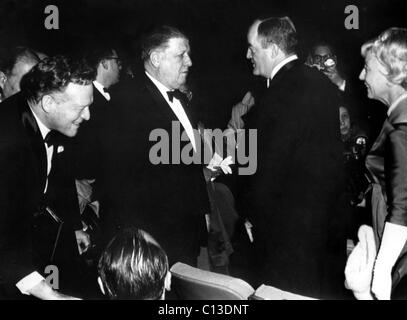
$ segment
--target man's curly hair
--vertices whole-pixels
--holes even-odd
[[[57,56],[49,57],[42,60],[27,73],[22,79],[20,84],[22,93],[28,101],[38,103],[44,95],[56,92],[63,92],[70,82],[71,83],[82,85],[88,85],[94,80],[96,75],[95,70],[88,65],[83,59],[76,59],[58,54]]]

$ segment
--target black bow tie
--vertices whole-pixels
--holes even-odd
[[[57,131],[51,130],[46,136],[44,140],[48,147],[54,146],[58,146],[62,144],[61,143],[60,135]]]
[[[185,102],[187,98],[186,97],[184,93],[183,93],[179,90],[174,90],[172,91],[167,91],[168,99],[169,97],[170,102],[173,102],[173,98],[175,98],[182,102]]]
[[[106,93],[110,93],[110,90],[108,88],[104,87],[103,86],[103,91]]]

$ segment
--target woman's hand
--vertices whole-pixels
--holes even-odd
[[[380,247],[376,260],[373,274],[372,291],[378,300],[390,300],[392,284],[392,274],[391,276],[392,269],[398,258],[407,240],[407,226],[398,225],[393,223],[386,222]]]

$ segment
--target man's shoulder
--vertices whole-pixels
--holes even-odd
[[[22,98],[20,94],[16,94],[3,101],[0,105],[0,131],[2,136],[7,135],[13,133],[21,127],[21,118],[20,112],[21,108]]]
[[[3,155],[9,151],[21,149],[21,146],[27,144],[27,139],[23,129],[22,121],[19,112],[18,97],[13,96],[3,101],[0,105],[0,152]]]
[[[118,95],[135,95],[141,93],[139,92],[143,92],[146,86],[147,78],[144,74],[139,74],[131,78],[127,78],[122,81],[121,81],[116,85],[112,87],[111,91],[113,96]]]
[[[315,84],[327,86],[331,87],[334,86],[328,78],[323,73],[319,71],[315,68],[312,68],[302,63],[298,62],[290,71],[289,73],[290,77],[302,82],[306,85],[311,85]]]

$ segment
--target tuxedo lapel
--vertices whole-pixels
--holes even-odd
[[[185,130],[181,123],[161,93],[158,89],[147,76],[145,76],[146,88],[148,92],[154,101],[155,106],[157,107],[155,111],[159,114],[159,123],[154,124],[156,128],[163,128],[167,130],[171,135],[172,131],[172,122],[175,121],[179,122],[180,128],[180,137],[182,136]],[[184,103],[181,103],[188,118],[193,128],[194,128],[194,122],[192,121],[188,107],[184,107]],[[157,116],[157,114],[154,115]]]
[[[26,101],[21,98],[19,100],[19,105],[21,117],[22,124],[29,140],[29,148],[31,148],[35,163],[33,167],[37,168],[38,177],[37,181],[39,181],[41,186],[41,190],[44,190],[46,181],[47,173],[47,158],[46,151],[43,139],[40,130],[33,114]]]
[[[178,119],[167,102],[158,89],[149,78],[145,75],[145,78],[146,88],[153,100],[157,108],[155,111],[161,115],[171,124],[171,121],[177,121]]]

